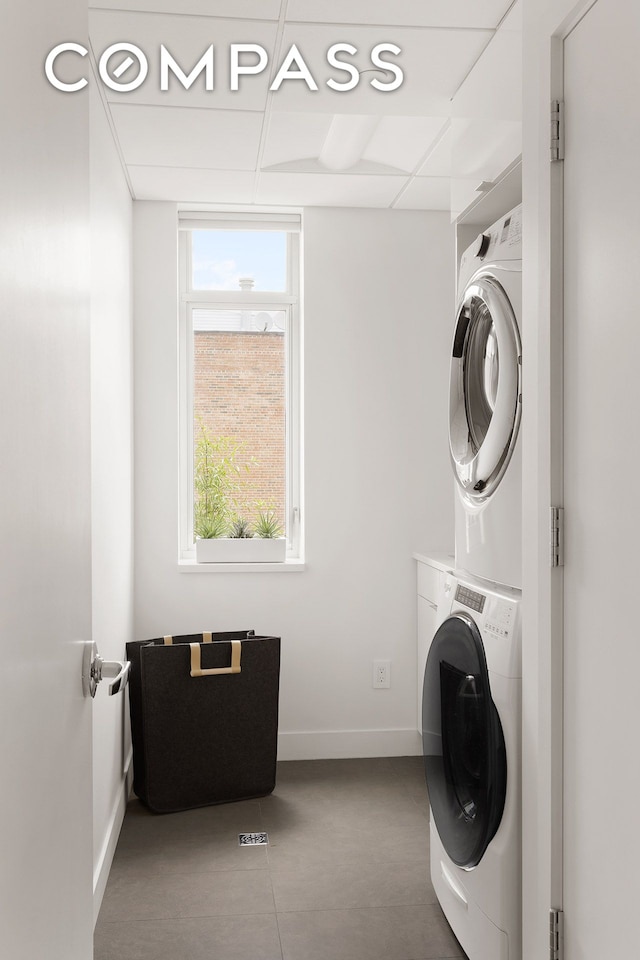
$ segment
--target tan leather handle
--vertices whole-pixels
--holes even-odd
[[[203,642],[208,643],[212,642],[212,632],[203,632],[202,636]],[[170,634],[163,637],[164,645],[173,645],[173,638]]]
[[[201,653],[200,644],[196,643],[190,644],[191,656],[191,662],[190,677],[196,677],[231,674],[237,674],[241,672],[241,640],[231,640],[231,664],[227,667],[202,669],[201,664]]]

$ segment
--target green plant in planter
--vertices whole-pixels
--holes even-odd
[[[256,461],[253,457],[242,461],[243,442],[231,437],[212,437],[201,422],[199,436],[195,446],[194,469],[194,536],[206,539],[224,536],[228,528],[236,519],[237,500],[242,490],[242,474],[248,472]]]
[[[217,515],[209,517],[201,517],[196,528],[194,527],[195,535],[203,539],[215,539],[225,536],[227,529],[227,521],[223,516]]]
[[[281,524],[277,517],[274,509],[257,503],[258,509],[258,514],[257,519],[254,524],[254,530],[257,537],[268,539],[274,539],[283,535],[283,529]]]
[[[239,516],[232,524],[229,531],[229,537],[236,539],[246,539],[253,538],[254,534],[249,521]]]

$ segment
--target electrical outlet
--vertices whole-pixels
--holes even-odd
[[[372,684],[373,688],[378,689],[390,688],[391,682],[390,671],[391,673],[391,661],[387,660],[375,660],[373,663],[373,680]]]

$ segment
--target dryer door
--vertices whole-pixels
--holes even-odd
[[[477,865],[498,828],[504,809],[507,773],[505,744],[500,719],[492,699],[483,644],[476,623],[465,614],[459,613],[446,619],[436,633],[430,648],[425,671],[423,699],[423,748],[429,799],[438,833],[448,855],[455,864],[468,869]]]
[[[456,479],[466,497],[473,503],[487,499],[498,485],[510,459],[518,432],[520,418],[521,346],[517,322],[510,302],[501,285],[490,273],[475,276],[466,289],[457,315],[452,354],[450,385],[450,451]]]

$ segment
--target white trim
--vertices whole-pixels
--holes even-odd
[[[299,233],[301,229],[301,219],[299,215],[285,214],[262,214],[236,213],[232,215],[225,213],[184,211],[179,213],[179,230],[204,230],[208,229],[227,230],[254,230]]]
[[[178,341],[179,469],[178,540],[181,569],[190,570],[193,563],[193,457],[194,433],[192,412],[194,387],[192,313],[197,308],[234,310],[247,305],[254,310],[281,310],[285,317],[286,355],[285,359],[286,449],[286,505],[287,559],[301,561],[303,544],[302,495],[302,350],[300,314],[300,280],[301,258],[300,240],[297,231],[287,230],[287,267],[288,289],[280,293],[256,291],[247,292],[192,290],[190,227],[185,225],[178,233],[179,267]],[[203,214],[196,226],[220,229],[229,221]],[[283,214],[279,229],[293,221],[300,227],[301,217]],[[242,227],[250,227],[259,217],[252,219],[250,214],[241,214]],[[221,567],[237,567],[237,564],[215,564],[219,571]],[[194,214],[190,212],[185,224],[193,224]],[[248,563],[245,570],[253,567]]]
[[[592,5],[594,0],[540,0],[525,6],[523,76],[523,246],[526,251],[523,268],[523,374],[529,386],[523,417],[523,670],[523,752],[522,756],[523,804],[523,960],[535,960],[548,952],[548,910],[562,905],[562,568],[549,566],[549,507],[562,504],[562,413],[561,409],[562,317],[562,162],[549,162],[549,113],[551,100],[563,100],[563,39]]]
[[[278,760],[343,759],[373,757],[422,756],[422,739],[414,728],[408,729],[396,729],[282,732],[278,736]]]
[[[189,548],[193,553],[193,547],[189,545],[193,539],[193,469],[191,452],[193,451],[194,435],[191,410],[193,387],[193,338],[190,326],[190,311],[184,299],[179,295],[178,371],[179,439],[179,541],[179,555],[183,557]],[[179,233],[178,238],[179,260],[179,291],[187,288],[191,271],[191,253],[188,233]]]
[[[125,763],[122,783],[112,810],[103,844],[94,867],[93,882],[93,922],[94,928],[97,921],[113,860],[126,810],[127,803],[131,793],[133,774],[131,749]]]
[[[178,559],[178,569],[180,573],[296,573],[306,571],[306,564],[303,560],[296,558],[287,559],[283,562],[226,562],[200,563],[191,558]]]
[[[182,294],[181,300],[199,306],[220,309],[238,309],[244,306],[255,310],[266,309],[270,310],[282,309],[295,302],[295,298],[286,292],[256,291],[247,292],[222,290],[204,290],[196,290]]]

